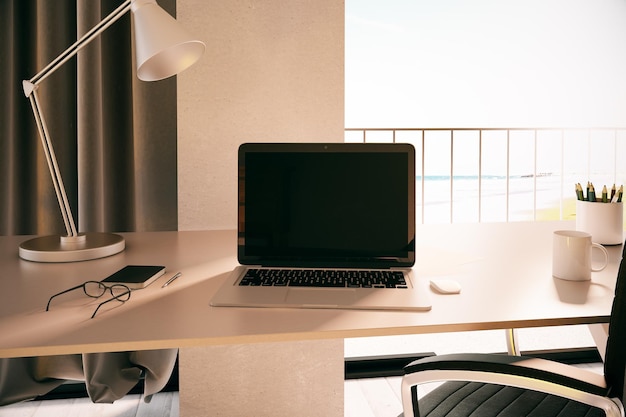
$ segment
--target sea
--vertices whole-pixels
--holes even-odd
[[[503,175],[458,175],[453,176],[437,175],[416,176],[417,223],[493,222],[508,221],[562,220],[574,219],[576,195],[575,184],[580,183],[586,186],[588,180],[576,174],[564,175],[545,173],[546,174],[509,176]],[[594,185],[600,189],[604,185],[610,188],[613,184],[613,178],[598,178]]]

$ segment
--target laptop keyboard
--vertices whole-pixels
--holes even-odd
[[[315,269],[253,269],[248,270],[240,282],[239,286],[280,286],[303,287],[344,288],[408,288],[402,271],[374,270],[337,270]]]

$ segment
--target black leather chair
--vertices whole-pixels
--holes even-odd
[[[609,327],[609,337],[607,343],[603,375],[568,365],[536,358],[491,354],[453,354],[430,357],[416,361],[406,366],[402,384],[402,396],[404,417],[514,417],[549,417],[553,416],[566,417],[624,416],[624,383],[626,367],[626,276],[625,245],[618,274]],[[417,387],[427,382],[445,382],[418,400]]]

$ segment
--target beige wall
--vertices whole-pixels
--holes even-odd
[[[180,230],[236,228],[236,158],[238,145],[248,141],[342,141],[344,125],[344,4],[341,0],[178,0],[177,19],[207,44],[207,52],[197,64],[178,76],[178,218]],[[229,346],[227,350],[228,361],[219,360],[223,347],[208,347],[181,350],[181,417],[204,416],[208,411],[225,416],[235,408],[242,415],[290,415],[296,413],[309,416],[343,415],[343,340],[317,342]],[[244,398],[233,395],[242,382],[233,377],[233,364],[246,363],[252,358],[263,358],[269,351],[274,358],[305,359],[310,368],[292,367],[290,361],[281,361],[281,369],[272,369],[280,384],[263,384],[263,389],[247,391]],[[263,382],[269,376],[263,366],[246,369],[246,380]],[[303,393],[315,393],[309,398],[324,398],[324,405],[302,409],[300,399]],[[206,375],[220,382],[207,392]]]
[[[197,64],[178,76],[178,212],[180,230],[236,228],[236,156],[239,143],[255,141],[342,141],[344,125],[344,1],[338,0],[178,0],[177,15],[179,21],[207,44],[206,53]]]

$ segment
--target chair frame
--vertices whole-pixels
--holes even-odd
[[[596,407],[604,411],[606,417],[625,417],[624,404],[617,398],[611,398],[607,396],[609,390],[602,375],[579,368],[543,359],[520,356],[512,356],[496,354],[450,354],[421,359],[406,366],[401,388],[404,417],[419,417],[417,406],[417,385],[433,382],[460,381],[489,383],[528,389],[554,395],[573,400]]]

